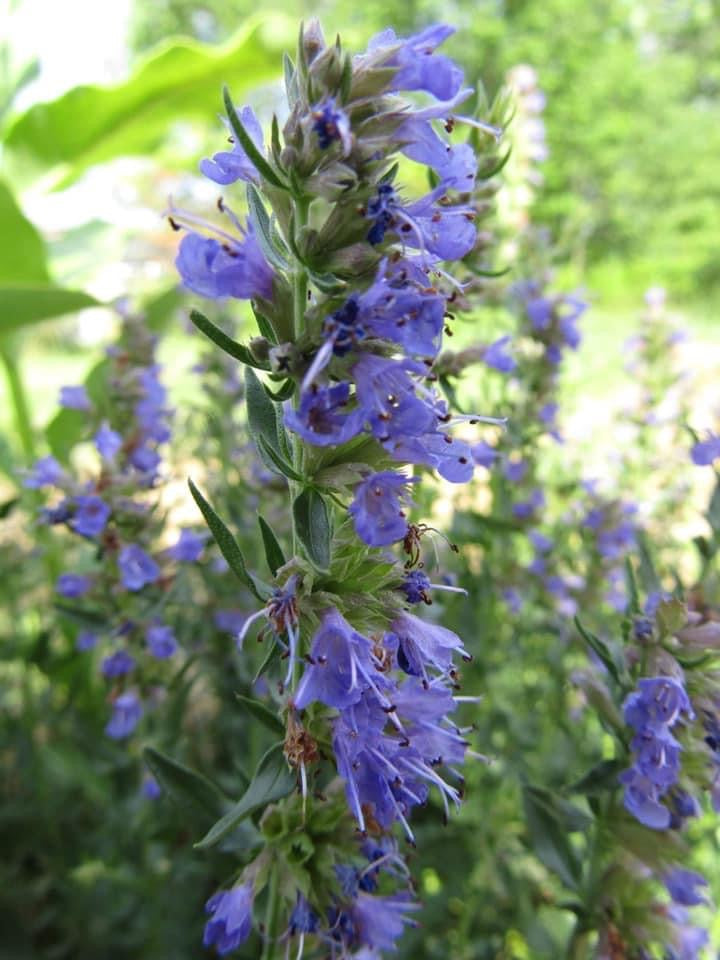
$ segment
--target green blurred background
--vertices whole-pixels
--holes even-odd
[[[214,189],[197,174],[197,159],[221,146],[220,87],[227,81],[237,100],[247,99],[267,117],[279,102],[278,66],[282,49],[293,48],[299,16],[319,15],[328,36],[340,30],[348,47],[360,50],[372,33],[390,24],[401,34],[439,18],[459,27],[447,50],[464,64],[470,82],[481,80],[492,99],[516,64],[531,64],[544,94],[547,154],[531,211],[532,221],[549,228],[563,284],[585,287],[594,308],[578,376],[605,391],[618,365],[619,350],[649,285],[665,286],[671,304],[701,341],[713,338],[720,285],[717,220],[720,196],[720,1],[712,0],[477,0],[351,3],[347,0],[262,6],[247,0],[107,0],[102,4],[81,0],[52,4],[44,0],[4,0],[5,37],[0,62],[1,179],[42,238],[44,263],[28,268],[28,251],[18,253],[17,208],[3,218],[0,298],[24,283],[86,291],[103,304],[123,296],[173,307],[175,239],[162,216],[168,198],[200,211],[214,201]],[[52,414],[60,384],[79,381],[92,359],[86,348],[106,337],[109,312],[98,309],[42,326],[23,336],[23,366],[33,394],[31,418],[38,427]],[[7,401],[0,418],[10,448],[18,446]],[[167,349],[177,352],[188,346],[173,336]]]

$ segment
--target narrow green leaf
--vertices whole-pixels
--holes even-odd
[[[144,758],[151,771],[158,781],[179,804],[185,807],[189,806],[212,817],[219,816],[223,807],[223,794],[219,787],[203,775],[187,767],[152,747],[146,747],[143,751]]]
[[[223,86],[223,100],[231,126],[243,149],[259,173],[270,183],[279,188],[287,190],[286,184],[279,178],[246,131],[235,109],[228,87]]]
[[[248,366],[265,370],[269,369],[268,364],[263,364],[256,360],[248,348],[232,339],[206,317],[197,310],[191,310],[190,318],[194,325],[225,352]]]
[[[255,304],[252,304],[253,313],[258,326],[259,333],[273,344],[278,344],[278,339],[270,320],[262,313],[257,308]]]
[[[274,401],[280,403],[290,398],[293,394],[296,386],[295,381],[289,379],[276,391],[272,391],[265,385],[265,389],[269,397]]]
[[[254,438],[261,437],[276,451],[280,451],[278,413],[276,407],[269,398],[259,378],[251,369],[246,369],[245,376],[246,397],[249,427]]]
[[[277,472],[288,478],[299,482],[303,482],[304,478],[288,464],[286,460],[277,453],[263,437],[260,436],[256,438],[259,453],[265,464],[272,472]]]
[[[286,53],[283,54],[283,66],[285,89],[289,104],[292,107],[298,99],[298,92],[295,66],[290,56]]]
[[[253,184],[248,183],[246,189],[249,212],[261,248],[268,262],[280,272],[288,272],[288,261],[276,244],[272,234],[270,219],[258,191]]]
[[[280,649],[278,643],[272,641],[269,649],[262,663],[258,669],[253,679],[253,684],[257,682],[267,671],[270,666],[280,655]]]
[[[344,105],[348,103],[350,96],[353,76],[352,69],[352,59],[350,55],[346,53],[343,62],[343,68],[340,83],[339,91],[341,104]]]
[[[282,743],[278,743],[268,750],[261,760],[250,784],[245,793],[232,810],[219,820],[195,846],[200,849],[206,849],[215,845],[240,824],[246,817],[291,793],[295,786],[295,777],[289,770],[283,752]]]
[[[271,145],[274,159],[279,169],[284,169],[281,159],[282,145],[280,139],[279,126],[276,114],[273,113],[273,116],[271,126]]]
[[[274,533],[262,515],[258,515],[258,519],[264,546],[267,563],[273,577],[277,574],[277,570],[284,565],[286,561],[281,547]]]
[[[621,668],[609,646],[599,638],[585,629],[578,617],[574,617],[574,621],[577,628],[583,638],[604,664],[616,682],[621,684]]]
[[[240,694],[236,694],[236,698],[243,706],[246,710],[274,734],[284,737],[286,732],[283,724],[276,714],[271,711],[266,705],[258,701]]]
[[[327,273],[323,274],[319,274],[309,271],[309,281],[322,292],[330,294],[339,293],[346,289],[347,283],[331,274]]]
[[[295,499],[293,503],[293,514],[296,532],[310,560],[317,569],[324,572],[329,569],[331,532],[329,513],[325,499],[315,490],[309,488],[302,491]]]
[[[194,484],[192,480],[188,478],[188,484],[192,495],[224,557],[230,567],[236,575],[259,600],[264,601],[270,593],[269,588],[265,587],[262,593],[262,587],[248,571],[242,554],[235,539],[226,525],[218,516]]]

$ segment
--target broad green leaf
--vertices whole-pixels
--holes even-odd
[[[271,573],[274,577],[280,567],[284,565],[286,561],[281,547],[272,529],[262,515],[258,515],[258,520],[264,545],[266,560]]]
[[[0,180],[0,288],[5,285],[20,286],[46,286],[50,284],[50,278],[46,264],[46,251],[43,239],[31,222],[25,217],[8,186]],[[0,291],[0,302],[3,306],[3,315],[7,312],[5,305],[5,295]]]
[[[317,491],[308,488],[302,491],[295,499],[293,503],[293,512],[296,533],[313,565],[320,571],[328,571],[330,563],[330,548],[331,534],[330,519],[326,501]]]
[[[258,583],[252,575],[248,572],[243,555],[235,539],[226,525],[219,517],[191,480],[189,478],[188,482],[191,493],[224,557],[230,567],[236,575],[259,600],[264,601],[270,593],[269,589]]]
[[[223,806],[223,795],[219,787],[203,775],[190,769],[172,758],[151,747],[146,747],[143,752],[144,759],[151,771],[158,781],[178,803],[184,807],[189,806],[212,817],[220,814]]]
[[[253,717],[261,723],[274,734],[285,737],[285,728],[283,724],[276,714],[270,710],[267,706],[259,701],[246,697],[240,694],[236,694],[237,699]]]
[[[9,286],[0,285],[0,335],[38,322],[94,306],[103,306],[94,297],[82,291],[70,290],[49,286]]]
[[[268,364],[263,364],[256,360],[248,348],[232,339],[206,317],[197,310],[191,310],[190,318],[194,325],[225,352],[246,365],[260,369],[269,369]]]
[[[215,845],[247,817],[258,810],[288,795],[295,788],[295,776],[290,772],[282,750],[282,743],[278,743],[268,750],[261,760],[250,784],[246,792],[231,811],[219,820],[195,846],[204,850]]]
[[[9,149],[31,155],[35,162],[47,168],[62,164],[70,166],[65,182],[77,177],[90,166],[123,155],[150,154],[163,140],[172,124],[193,117],[212,118],[222,82],[231,83],[237,96],[276,76],[278,55],[264,46],[260,33],[261,17],[255,17],[225,45],[216,47],[187,40],[172,40],[149,53],[125,82],[111,87],[78,86],[54,101],[33,106],[11,125],[6,141]]]

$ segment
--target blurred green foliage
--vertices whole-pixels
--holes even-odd
[[[719,0],[582,0],[456,0],[452,4],[431,0],[391,4],[372,1],[359,6],[344,0],[291,4],[276,1],[272,8],[292,15],[319,16],[329,36],[338,30],[361,41],[389,25],[401,33],[437,19],[456,24],[461,30],[448,49],[464,64],[471,83],[481,79],[492,95],[499,89],[509,68],[524,61],[536,69],[549,105],[546,113],[550,158],[544,166],[545,186],[535,217],[552,228],[580,269],[606,262],[617,265],[621,282],[636,295],[651,282],[661,282],[680,295],[706,296],[720,287],[715,218],[720,196],[720,9]],[[257,8],[246,0],[161,0],[151,6],[136,2],[133,41],[139,51],[174,33],[189,34],[213,43],[225,41]]]

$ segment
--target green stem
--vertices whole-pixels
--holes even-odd
[[[19,354],[19,348],[4,338],[0,342],[0,356],[4,368],[15,419],[16,425],[22,448],[24,458],[29,464],[36,459],[36,452],[34,436],[27,395],[18,360]]]
[[[268,887],[268,896],[265,915],[265,938],[261,960],[275,960],[277,941],[277,925],[279,909],[278,882],[277,865],[272,865]]]

